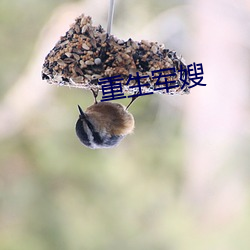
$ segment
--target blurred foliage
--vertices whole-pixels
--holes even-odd
[[[31,54],[34,49],[34,46],[38,35],[43,25],[51,14],[55,7],[65,2],[71,2],[68,0],[45,0],[41,1],[37,0],[21,0],[15,1],[1,0],[0,5],[0,45],[0,53],[1,57],[0,64],[0,97],[2,97],[7,88],[15,81],[25,68]]]
[[[81,146],[77,139],[73,128],[77,117],[77,103],[85,107],[93,102],[92,95],[86,91],[48,86],[48,88],[54,88],[54,96],[46,101],[29,122],[17,135],[0,141],[0,250],[108,250],[112,249],[127,250],[183,250],[234,249],[249,250],[250,215],[245,216],[240,220],[233,220],[228,226],[207,232],[199,227],[199,220],[189,208],[182,196],[183,170],[183,160],[182,113],[176,106],[166,103],[166,108],[162,108],[163,97],[155,95],[139,98],[131,109],[136,121],[136,130],[134,134],[126,138],[118,148],[94,151]],[[39,32],[54,9],[61,4],[70,1],[56,0],[22,0],[16,1],[0,0],[0,50],[1,58],[0,64],[1,98],[25,68],[33,50]],[[151,17],[181,1],[141,1],[129,1],[139,10],[142,4]],[[116,13],[118,26],[128,11],[124,11],[125,1],[123,1]]]

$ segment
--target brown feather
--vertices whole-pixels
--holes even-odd
[[[132,133],[134,128],[134,119],[132,115],[127,111],[123,105],[117,103],[105,102],[100,102],[98,103],[93,105],[87,108],[85,113],[87,115],[98,131],[103,131],[105,130],[112,135],[126,135]]]

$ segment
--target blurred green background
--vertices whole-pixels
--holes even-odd
[[[203,63],[205,87],[194,87],[189,96],[171,96],[151,95],[138,99],[129,111],[135,116],[136,126],[134,134],[129,136],[115,149],[91,150],[82,146],[75,135],[74,126],[78,116],[77,103],[86,108],[94,102],[90,91],[49,85],[41,80],[41,70],[43,59],[58,39],[80,13],[91,15],[95,24],[102,24],[105,28],[109,0],[77,1],[1,0],[0,5],[0,194],[0,250],[104,250],[108,249],[163,250],[209,250],[232,250],[237,249],[246,250],[250,249],[250,193],[249,178],[250,174],[249,141],[250,134],[249,69],[250,3],[246,1],[186,1],[140,0],[116,1],[113,34],[122,38],[147,39],[164,43],[166,47],[175,50],[185,58],[187,63]],[[120,103],[128,104],[127,100]]]

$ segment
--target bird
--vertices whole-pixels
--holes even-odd
[[[133,132],[135,125],[134,116],[128,111],[128,107],[131,105],[135,98],[130,102],[127,108],[122,104],[105,101],[106,102],[97,102],[96,98],[98,92],[92,91],[94,95],[95,99],[95,103],[89,107],[84,112],[78,104],[79,116],[75,126],[76,134],[83,145],[91,149],[110,148],[117,146],[121,141],[125,137]]]

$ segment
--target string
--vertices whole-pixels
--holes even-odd
[[[108,17],[107,32],[109,34],[111,34],[112,25],[113,21],[114,9],[115,4],[115,0],[110,0],[110,4],[109,8]]]

